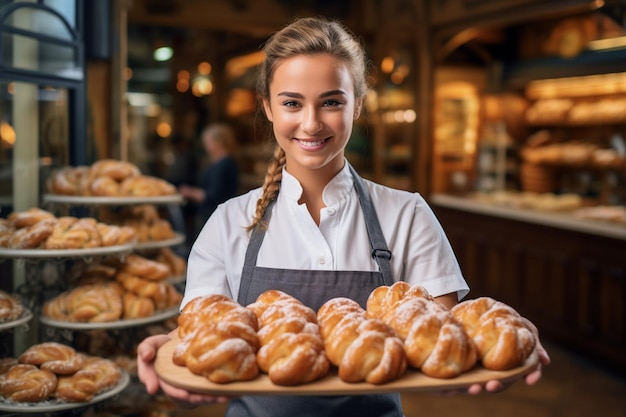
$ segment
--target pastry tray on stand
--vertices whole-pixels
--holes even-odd
[[[0,397],[0,412],[6,412],[19,414],[34,413],[52,413],[80,408],[87,407],[113,397],[118,394],[126,388],[130,382],[130,375],[126,372],[122,370],[122,375],[117,384],[110,389],[94,396],[92,400],[88,402],[76,402],[44,401],[36,403],[23,403],[7,401]]]
[[[42,198],[44,203],[53,203],[69,205],[124,205],[147,204],[161,205],[180,204],[184,202],[184,198],[179,194],[160,196],[130,197],[110,197],[88,196],[74,196],[50,194],[44,194]]]
[[[106,256],[132,252],[136,246],[136,243],[127,243],[129,244],[110,246],[89,248],[73,249],[24,249],[0,248],[0,258],[25,259],[43,259],[66,258],[101,256]]]
[[[414,370],[409,370],[401,377],[394,381],[379,385],[374,385],[363,382],[357,383],[347,383],[340,380],[335,369],[331,367],[331,371],[324,377],[317,381],[297,386],[279,386],[272,383],[266,374],[261,374],[256,378],[250,381],[233,382],[225,384],[212,383],[204,377],[193,374],[186,367],[175,365],[172,361],[172,354],[176,347],[180,343],[180,339],[171,339],[158,350],[155,366],[157,374],[166,382],[177,387],[196,392],[215,395],[276,395],[356,395],[398,392],[438,392],[462,389],[467,389],[470,385],[495,380],[506,382],[514,381],[521,378],[533,370],[538,362],[538,356],[536,352],[529,356],[523,365],[508,371],[493,371],[482,368],[478,365],[472,370],[450,379],[442,379],[432,378]]]
[[[176,316],[179,312],[178,306],[166,310],[160,311],[153,315],[148,317],[133,319],[120,320],[108,322],[95,323],[85,322],[71,322],[52,319],[43,315],[39,317],[39,322],[46,326],[70,330],[111,330],[135,327],[160,322]]]
[[[33,314],[30,310],[25,308],[20,317],[14,320],[2,322],[0,322],[0,332],[8,329],[14,328],[29,322],[33,318]]]

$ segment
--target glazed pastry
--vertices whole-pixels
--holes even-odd
[[[72,347],[62,344],[54,342],[44,342],[30,347],[18,357],[18,363],[39,366],[40,369],[48,371],[58,375],[69,375],[74,373],[80,369],[83,363],[83,357],[76,352]]]
[[[41,369],[34,365],[26,364],[18,364],[13,366],[5,373],[0,375],[0,396],[8,400],[18,402],[39,402],[47,399],[51,396],[55,389],[57,384],[57,378],[55,374],[49,371]]]
[[[504,303],[495,300],[489,297],[481,297],[476,299],[461,302],[451,309],[452,315],[463,324],[467,332],[473,340],[476,347],[479,359],[485,368],[493,370],[506,370],[522,365],[534,350],[536,343],[535,336],[521,315],[512,308]]]
[[[407,364],[402,342],[391,327],[380,320],[367,318],[366,313],[355,301],[342,297],[338,297],[330,300],[323,304],[318,311],[317,316],[325,346],[326,353],[330,362],[338,367],[338,375],[344,382],[358,382],[363,381],[373,384],[382,384],[399,378],[406,370]]]
[[[324,350],[324,344],[319,329],[315,312],[295,298],[276,290],[270,290],[258,297],[256,302],[247,307],[259,315],[260,328],[258,335],[261,346],[257,354],[257,362],[261,370],[267,373],[270,379],[274,384],[287,386],[307,383],[321,378],[328,372],[330,365]]]

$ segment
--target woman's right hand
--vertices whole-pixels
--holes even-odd
[[[137,352],[137,357],[138,375],[139,379],[146,387],[147,392],[153,395],[157,393],[159,388],[179,407],[188,409],[203,405],[219,402],[220,403],[227,402],[231,397],[219,396],[213,396],[191,392],[175,387],[165,382],[158,377],[154,365],[157,352],[160,347],[172,338],[167,335],[154,335],[145,339],[138,345]]]

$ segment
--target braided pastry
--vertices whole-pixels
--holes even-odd
[[[8,358],[4,358],[0,359],[0,375],[6,373],[10,368],[18,363],[17,359],[12,357],[6,357]]]
[[[155,312],[155,304],[150,298],[139,296],[131,292],[125,292],[122,297],[123,305],[123,319],[134,319],[153,316]]]
[[[365,381],[372,384],[382,384],[393,380],[401,376],[407,368],[407,364],[402,342],[391,328],[380,320],[367,318],[366,313],[355,301],[342,297],[338,297],[330,300],[323,304],[318,311],[317,316],[323,338],[327,356],[331,363],[337,366],[339,377],[346,382],[354,382]]]
[[[259,347],[259,341],[257,335],[258,325],[257,318],[254,313],[227,297],[222,295],[214,294],[195,298],[185,305],[178,319],[178,334],[182,340],[173,353],[173,360],[175,364],[188,367],[192,373],[204,376],[212,382],[223,383],[241,380],[249,380],[255,378],[259,372],[256,359],[256,353]]]
[[[258,338],[253,328],[241,322],[231,321],[213,321],[195,329],[184,338],[174,351],[172,357],[175,364],[186,367],[194,374],[203,376],[214,383],[224,383],[249,380],[253,379],[257,376],[259,371],[256,359],[256,352],[259,346]]]
[[[112,159],[103,159],[93,163],[90,168],[90,178],[107,177],[117,181],[121,181],[131,177],[135,177],[141,175],[139,168],[130,162]]]
[[[45,400],[53,393],[57,384],[57,378],[55,374],[46,370],[40,369],[36,366],[28,364],[17,364],[8,369],[6,372],[0,375],[0,396],[8,400],[19,402],[37,402]]]
[[[162,179],[145,175],[141,175],[139,176],[131,177],[122,181],[120,185],[120,195],[141,197],[171,195],[175,194],[177,190],[172,184]]]
[[[230,298],[220,294],[213,294],[205,296],[196,297],[184,306],[178,318],[178,336],[182,339],[194,329],[207,323],[212,322],[239,322],[251,327],[255,332],[259,329],[257,316],[250,310],[242,306]]]
[[[119,182],[112,178],[107,176],[101,176],[93,179],[90,183],[88,190],[89,195],[101,197],[114,197],[120,195],[120,186]]]
[[[96,226],[97,222],[94,218],[87,217],[85,218],[77,218],[70,216],[63,216],[58,219],[52,234],[45,243],[45,247],[49,249],[68,249],[93,248],[102,246],[102,240],[99,232]]]
[[[11,295],[1,290],[0,291],[0,323],[8,321],[16,320],[23,314],[24,308],[20,300],[14,296]]]
[[[185,259],[175,253],[172,249],[168,248],[162,248],[154,259],[158,262],[166,264],[170,269],[170,276],[175,277],[184,275],[187,267]]]
[[[179,294],[175,289],[172,284],[164,281],[152,281],[135,276],[119,270],[116,275],[117,282],[121,284],[124,289],[137,295],[143,297],[148,297],[153,301],[157,310],[160,310],[172,307],[180,301]]]
[[[33,249],[41,247],[51,235],[57,221],[56,218],[47,218],[28,226],[17,229],[10,238],[9,243],[9,247],[17,249]]]
[[[151,260],[136,254],[129,254],[121,266],[120,270],[132,275],[145,279],[153,281],[159,281],[168,278],[170,275],[170,268],[165,264],[157,261]]]
[[[0,218],[0,247],[9,247],[14,231],[15,233],[15,228],[11,225],[7,219]]]
[[[493,370],[506,370],[522,365],[534,350],[536,343],[535,335],[527,325],[524,318],[516,311],[506,304],[487,297],[482,297],[465,301],[454,306],[451,311],[452,315],[461,322],[470,336],[473,340],[477,350],[479,359],[485,368]]]
[[[126,226],[109,225],[101,222],[96,223],[96,229],[100,235],[102,242],[102,246],[108,247],[109,246],[120,245],[128,243],[132,241],[136,238],[136,231],[130,227]]]
[[[120,286],[114,283],[103,283],[99,284],[94,284],[82,285],[62,293],[45,303],[43,307],[43,314],[48,317],[62,321],[95,323],[108,322],[119,320],[122,316],[123,308],[121,295],[122,291]]]
[[[55,219],[55,215],[50,212],[36,207],[34,207],[24,211],[14,212],[10,213],[7,218],[9,225],[17,229],[25,227],[31,226],[43,220]]]
[[[87,402],[92,400],[95,395],[113,386],[118,382],[122,375],[120,368],[111,360],[95,357],[85,357],[83,367],[71,376],[60,376],[54,394],[57,399],[69,402]]]
[[[55,170],[46,182],[46,187],[49,193],[63,195],[82,195],[84,192],[87,185],[90,168],[86,166],[79,166],[77,167],[65,167]]]
[[[267,373],[273,383],[279,385],[298,385],[319,379],[328,372],[330,365],[324,350],[324,345],[318,326],[315,312],[295,298],[276,290],[269,290],[258,297],[256,302],[247,307],[258,314],[261,325],[258,335],[261,346],[257,354],[257,362],[261,370]]]
[[[72,347],[62,344],[54,342],[44,342],[30,347],[18,357],[18,362],[24,364],[39,366],[40,369],[48,371],[58,375],[69,375],[78,371],[81,367],[83,363],[83,357],[76,352]]]
[[[367,300],[368,315],[379,318],[392,327],[403,341],[408,363],[411,367],[419,369],[428,376],[438,378],[449,378],[454,377],[472,368],[476,362],[476,351],[472,342],[461,325],[442,304],[435,301],[424,288],[418,285],[412,287],[404,282],[397,282],[390,286],[382,286],[375,289]]]

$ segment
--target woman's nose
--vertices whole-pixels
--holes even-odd
[[[308,134],[313,134],[318,132],[322,130],[323,124],[319,116],[317,109],[306,108],[303,114],[302,127],[304,132]]]

